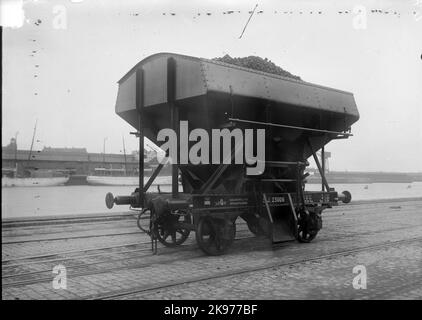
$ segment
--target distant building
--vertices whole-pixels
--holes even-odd
[[[126,155],[122,154],[100,153],[91,153],[87,152],[86,148],[63,148],[45,147],[41,150],[18,150],[15,139],[13,137],[9,144],[2,148],[2,171],[5,171],[17,168],[17,175],[24,175],[29,171],[55,170],[71,174],[78,174],[87,175],[93,173],[95,168],[120,169],[126,169],[127,174],[137,174],[139,159],[139,152],[134,152]],[[151,164],[156,162],[156,153],[145,151],[145,162],[147,167]]]
[[[15,138],[11,138],[10,142],[7,146],[2,148],[3,151],[9,151],[7,152],[13,151],[14,153],[17,149],[17,145],[16,140]]]

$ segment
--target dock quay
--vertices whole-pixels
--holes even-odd
[[[22,299],[422,299],[422,198],[403,199],[362,201],[338,206],[323,213],[323,228],[313,243],[286,242],[275,247],[270,245],[267,239],[253,236],[242,220],[238,218],[235,243],[224,256],[209,257],[198,249],[193,232],[184,244],[176,248],[168,248],[158,245],[158,254],[152,255],[150,238],[137,228],[136,214],[129,212],[106,214],[61,216],[13,219],[3,219],[2,224],[2,299]],[[367,278],[365,288],[355,289],[356,268],[365,268]],[[54,288],[54,282],[58,274],[57,269],[65,271],[66,288]]]

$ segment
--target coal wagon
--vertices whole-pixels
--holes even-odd
[[[360,118],[354,98],[351,93],[306,82],[206,59],[170,53],[160,53],[148,57],[137,64],[118,82],[119,86],[116,105],[116,113],[137,130],[136,134],[139,138],[140,162],[139,186],[131,195],[121,196],[106,195],[106,204],[109,209],[115,205],[128,205],[140,211],[139,226],[151,236],[154,251],[157,247],[157,241],[169,247],[180,245],[195,231],[198,246],[206,253],[212,255],[224,254],[233,242],[236,231],[236,219],[240,218],[244,220],[252,233],[267,236],[272,243],[296,240],[303,242],[311,242],[323,225],[321,215],[324,209],[337,205],[341,201],[348,204],[352,196],[346,191],[339,193],[330,187],[325,177],[324,146],[334,139],[345,139],[351,136],[351,126]],[[195,164],[172,161],[171,192],[147,192],[165,163],[161,163],[145,184],[143,153],[145,136],[160,146],[157,136],[161,129],[170,128],[179,133],[181,121],[187,121],[190,131],[199,128],[209,133],[215,129],[265,130],[265,169],[259,174],[247,175],[249,164],[232,161],[216,164],[211,162]],[[314,159],[322,179],[321,191],[305,191],[307,161],[310,156]],[[237,150],[241,149],[234,143],[229,160],[234,160]],[[210,149],[210,158],[215,150]]]

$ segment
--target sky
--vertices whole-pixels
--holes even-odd
[[[207,58],[229,55],[233,57],[255,55],[267,58],[305,81],[353,92],[361,118],[352,128],[354,136],[346,140],[333,141],[325,149],[331,153],[330,170],[422,172],[422,1],[415,0],[377,1],[336,1],[332,0],[300,1],[217,0],[193,1],[135,1],[75,0],[37,1],[1,0],[1,22],[3,30],[2,146],[6,145],[18,131],[18,149],[29,149],[36,119],[38,121],[34,149],[39,150],[45,146],[58,147],[85,147],[90,152],[101,152],[106,137],[106,152],[122,152],[122,136],[129,152],[137,149],[137,139],[128,133],[135,130],[114,113],[117,90],[117,81],[141,59],[158,52],[171,52]],[[256,3],[258,6],[241,39],[238,39]],[[222,14],[230,10],[233,14]]]

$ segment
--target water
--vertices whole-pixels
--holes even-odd
[[[414,182],[412,183],[381,183],[359,184],[329,184],[330,187],[334,187],[336,191],[340,193],[346,190],[352,194],[352,200],[363,200],[386,199],[407,198],[418,197],[422,197],[422,182]],[[321,190],[321,184],[306,184],[306,190],[311,191],[316,191]]]
[[[110,210],[106,208],[104,199],[107,192],[111,192],[115,195],[128,195],[136,188],[132,186],[57,186],[55,187],[28,187],[2,188],[2,218],[34,217],[79,214],[105,213],[120,212],[129,212],[128,206],[116,206]],[[418,197],[422,197],[422,182],[415,182],[410,184],[406,183],[384,183],[362,184],[337,184],[329,185],[340,192],[346,190],[351,192],[353,201],[360,200],[385,199]],[[321,184],[308,184],[306,190],[314,191],[321,190]],[[170,191],[170,186],[162,186],[161,191]],[[153,185],[150,191],[155,191]]]

